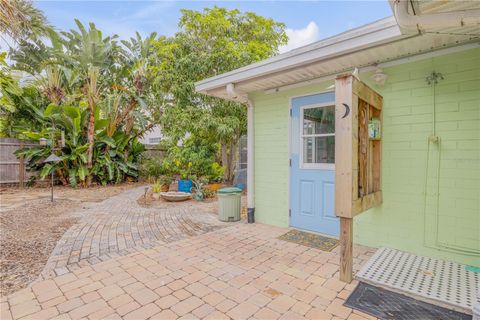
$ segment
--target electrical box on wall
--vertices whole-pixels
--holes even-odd
[[[381,182],[381,145],[382,123],[382,110],[383,98],[371,88],[352,75],[337,77],[335,85],[336,90],[335,157],[336,182],[335,187],[335,212],[338,217],[350,218],[373,207],[380,205],[382,201]]]

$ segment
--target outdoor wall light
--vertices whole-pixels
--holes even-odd
[[[385,84],[388,77],[383,71],[381,68],[377,67],[377,68],[372,76],[372,80],[377,84],[381,86],[382,86]]]
[[[62,160],[61,159],[53,153],[42,162],[44,163],[54,163]],[[54,200],[53,194],[54,182],[54,168],[52,168],[51,175],[51,200],[52,204]]]

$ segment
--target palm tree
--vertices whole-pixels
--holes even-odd
[[[89,172],[87,180],[87,185],[91,185],[92,179],[91,170],[93,166],[93,153],[95,130],[95,120],[96,108],[98,101],[99,97],[99,93],[98,80],[99,71],[97,67],[90,67],[88,71],[88,77],[87,77],[84,89],[88,104],[89,112],[90,112],[89,117],[87,128],[87,138],[88,142],[87,157],[87,168]]]
[[[104,84],[108,79],[116,56],[121,53],[121,49],[115,40],[116,36],[108,37],[103,37],[102,32],[96,28],[94,24],[90,22],[88,31],[79,20],[75,20],[79,31],[73,30],[69,32],[63,32],[65,46],[68,50],[69,54],[65,61],[69,65],[70,69],[77,70],[84,78],[83,92],[86,98],[89,112],[89,119],[87,125],[87,138],[88,142],[87,157],[87,166],[88,172],[87,185],[91,185],[92,179],[93,155],[95,140],[95,123],[97,111],[97,106],[103,92],[107,88]]]
[[[0,0],[0,33],[6,35],[17,43],[28,40],[36,40],[48,34],[52,29],[47,20],[41,11],[33,6],[31,1],[23,0]]]

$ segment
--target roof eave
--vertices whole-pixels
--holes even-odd
[[[340,34],[291,51],[223,74],[200,81],[195,84],[196,91],[208,94],[208,91],[225,86],[230,83],[236,83],[249,80],[267,75],[274,72],[278,72],[308,64],[326,59],[330,59],[343,54],[352,50],[359,50],[384,43],[387,43],[398,39],[404,37],[393,16]]]

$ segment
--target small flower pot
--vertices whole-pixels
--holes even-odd
[[[222,186],[222,183],[213,183],[209,184],[205,187],[214,192],[215,192],[219,190]]]
[[[178,183],[178,192],[183,192],[190,193],[192,188],[193,184],[192,180],[179,180]]]
[[[161,188],[161,192],[168,192],[170,187],[168,184],[164,184],[166,185],[162,185]]]
[[[160,193],[153,193],[152,196],[155,200],[159,200],[160,198]]]

